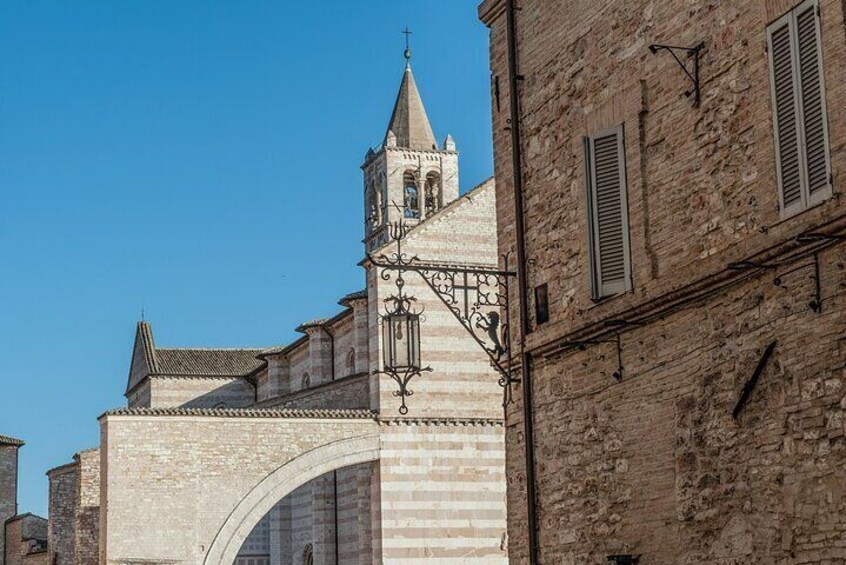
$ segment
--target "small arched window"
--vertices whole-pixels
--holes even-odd
[[[374,185],[371,181],[367,187],[365,197],[365,202],[366,224],[369,230],[375,228],[379,222],[379,210],[376,197],[376,190]]]
[[[420,213],[419,190],[415,177],[413,173],[407,172],[404,176],[404,217],[407,218],[416,219],[420,218]]]
[[[352,347],[347,354],[346,365],[346,374],[351,375],[355,373],[355,351]]]
[[[309,544],[304,548],[303,555],[303,565],[313,565],[313,549],[311,544]]]
[[[308,373],[309,372],[307,372],[303,374],[301,382],[301,389],[306,389],[310,387],[310,377]]]
[[[440,209],[442,205],[441,184],[440,176],[436,172],[431,172],[426,176],[425,189],[425,208],[427,216],[435,212]]]

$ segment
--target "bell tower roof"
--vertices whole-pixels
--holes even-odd
[[[389,137],[395,137],[396,141],[391,140],[391,144],[397,147],[418,150],[432,150],[438,148],[437,143],[411,69],[411,65],[407,63],[385,138],[385,142],[387,146]]]

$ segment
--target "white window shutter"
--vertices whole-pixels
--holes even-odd
[[[619,126],[592,136],[586,139],[586,169],[589,211],[591,267],[593,292],[594,298],[600,298],[628,291],[631,287],[630,250],[623,127]]]

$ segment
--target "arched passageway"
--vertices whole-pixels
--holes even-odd
[[[244,539],[276,502],[301,485],[332,470],[379,459],[379,425],[371,412],[331,410],[254,410],[121,409],[101,417],[101,462],[105,502],[100,515],[105,564],[140,562],[231,565]]]
[[[205,565],[231,565],[235,560],[242,545],[254,528],[274,507],[281,500],[301,486],[312,480],[328,474],[335,470],[378,460],[379,454],[378,445],[374,446],[370,438],[353,438],[321,446],[290,461],[269,475],[245,497],[241,501],[228,518],[216,537],[204,561]]]

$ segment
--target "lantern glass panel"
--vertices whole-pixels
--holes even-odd
[[[387,369],[398,371],[412,369],[419,369],[420,365],[419,322],[419,316],[415,314],[402,313],[387,316],[383,323],[383,335],[384,363]]]

